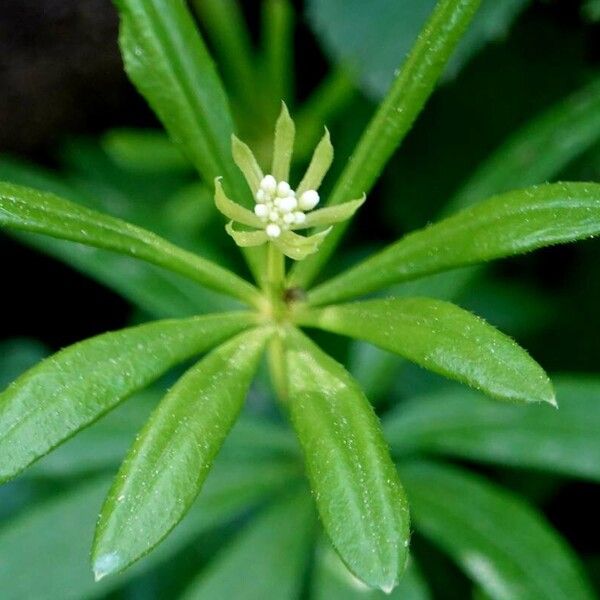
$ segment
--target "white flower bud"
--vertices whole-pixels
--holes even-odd
[[[273,238],[278,238],[281,234],[281,229],[278,225],[274,223],[270,223],[265,229],[265,231],[268,237]]]
[[[305,222],[306,218],[306,214],[300,211],[297,211],[293,213],[294,219],[295,224],[301,224]]]
[[[275,222],[279,220],[280,216],[278,211],[274,210],[272,210],[269,214],[268,216],[269,220]]]
[[[257,216],[261,218],[266,218],[269,214],[269,209],[266,205],[266,204],[259,203],[254,206],[254,211]]]
[[[320,198],[318,193],[314,190],[307,190],[300,196],[298,204],[300,209],[305,211],[312,210],[318,203]]]
[[[289,183],[285,181],[280,181],[277,185],[277,194],[280,198],[284,198],[288,196],[291,190]]]
[[[280,200],[278,205],[280,210],[284,213],[288,213],[294,211],[297,207],[297,202],[296,198],[292,196],[289,196],[281,199]]]
[[[295,213],[289,212],[285,214],[282,217],[285,224],[289,225],[295,222]]]
[[[258,203],[262,203],[265,201],[266,197],[265,191],[263,189],[259,189],[256,194],[255,197],[255,198]]]
[[[276,191],[277,187],[277,183],[274,177],[271,174],[264,176],[260,184],[261,189],[268,194],[272,194]]]

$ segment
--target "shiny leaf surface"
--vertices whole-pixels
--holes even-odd
[[[232,313],[179,320],[165,320],[104,334],[73,345],[46,359],[22,375],[0,395],[0,453],[3,457],[0,468],[0,480],[9,479],[25,467],[82,428],[88,425],[136,391],[147,386],[175,365],[198,354],[251,325],[254,317],[246,313]]]
[[[246,301],[256,300],[256,291],[251,285],[227,270],[209,261],[175,246],[153,233],[110,216],[92,210],[51,194],[7,183],[0,183],[0,226],[27,232],[39,233],[96,247],[135,257],[175,272],[210,288]]]
[[[588,183],[556,183],[536,186],[496,196],[425,228],[409,234],[397,242],[315,289],[309,296],[313,304],[329,303],[379,290],[392,284],[463,266],[528,252],[546,246],[589,238],[600,233],[600,184]]]
[[[304,452],[308,475],[323,525],[335,548],[350,570],[368,585],[390,591],[394,588],[405,567],[408,554],[409,526],[408,508],[403,491],[388,453],[377,418],[361,390],[344,368],[297,331],[290,330],[285,340],[290,415]]]
[[[93,546],[93,563],[96,580],[122,570],[148,552],[166,536],[185,515],[200,490],[217,454],[240,412],[270,331],[262,329],[256,329],[237,336],[214,350],[184,375],[160,403],[142,430],[125,460],[110,491],[101,513]]]
[[[370,342],[441,375],[463,382],[498,399],[514,401],[555,403],[552,385],[542,368],[515,342],[481,319],[451,303],[427,298],[404,298],[400,299],[375,300],[332,306],[304,314],[299,317],[301,323]]]

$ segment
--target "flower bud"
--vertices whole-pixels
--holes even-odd
[[[270,223],[265,229],[265,232],[269,238],[278,238],[281,234],[281,229],[278,225],[274,223]]]
[[[318,203],[320,198],[318,193],[314,190],[308,190],[303,193],[299,199],[298,205],[301,210],[305,211],[312,210]]]

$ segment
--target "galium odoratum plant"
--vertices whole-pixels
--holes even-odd
[[[131,446],[101,511],[93,547],[93,566],[97,579],[124,569],[155,547],[183,517],[202,487],[214,459],[241,410],[261,358],[266,351],[277,397],[291,421],[304,453],[307,475],[324,530],[347,567],[366,584],[390,591],[400,579],[408,558],[410,526],[406,499],[370,402],[345,368],[319,348],[302,329],[315,328],[370,342],[443,376],[465,383],[501,401],[556,404],[553,389],[545,371],[514,341],[457,305],[427,297],[359,299],[370,292],[385,296],[388,286],[450,269],[592,236],[600,232],[600,185],[588,183],[546,184],[497,195],[403,238],[314,288],[311,284],[336,247],[347,224],[416,119],[479,4],[477,0],[440,0],[385,98],[379,106],[327,198],[319,198],[318,187],[333,157],[328,132],[318,145],[303,179],[293,188],[288,176],[295,128],[285,106],[276,125],[272,166],[264,172],[248,147],[234,137],[226,93],[183,0],[117,0],[121,18],[121,46],[127,72],[205,182],[215,182],[215,203],[228,220],[226,231],[243,250],[257,285],[148,231],[50,194],[11,184],[0,183],[0,224],[7,228],[51,236],[128,255],[163,268],[239,301],[245,307],[237,311],[153,322],[97,336],[60,351],[22,375],[0,395],[0,477],[6,481],[176,365],[203,355],[167,393]],[[307,235],[295,232],[310,227]]]

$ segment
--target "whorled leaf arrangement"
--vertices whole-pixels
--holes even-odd
[[[333,151],[327,131],[318,145],[303,179],[294,192],[289,183],[295,128],[285,105],[276,126],[272,166],[266,176],[251,151],[233,135],[225,92],[183,0],[117,0],[122,20],[121,45],[128,73],[160,117],[171,136],[196,167],[205,182],[215,181],[215,203],[230,221],[226,229],[240,247],[266,245],[267,255],[245,254],[259,282],[259,288],[230,271],[170,243],[155,234],[50,194],[7,183],[0,183],[0,226],[15,230],[42,234],[126,255],[151,263],[244,303],[251,310],[161,321],[98,336],[63,350],[23,374],[0,395],[0,479],[7,480],[176,365],[207,352],[171,389],[147,422],[124,461],[102,510],[94,541],[93,564],[97,579],[122,570],[146,554],[174,528],[191,506],[239,412],[265,349],[278,397],[286,407],[304,453],[308,476],[323,527],[345,565],[366,584],[389,591],[397,584],[407,563],[410,529],[407,500],[373,409],[352,376],[299,330],[308,326],[368,341],[432,371],[471,386],[501,401],[555,403],[552,385],[541,367],[516,343],[479,318],[450,303],[422,297],[334,303],[385,290],[393,284],[466,265],[600,234],[600,185],[583,183],[547,184],[499,195],[410,235],[314,289],[296,289],[311,280],[338,242],[343,225],[365,200],[350,200],[368,191],[418,115],[477,8],[477,0],[440,0],[388,95],[376,113],[337,183],[327,207],[317,210],[318,188],[332,161]],[[463,485],[453,473],[407,466],[403,471],[411,496],[436,504],[430,481],[440,481],[449,489]],[[424,511],[415,515],[432,537],[440,536],[440,526]],[[495,505],[480,484],[467,482],[500,515],[511,502]],[[243,207],[249,197],[239,170],[253,193],[254,210]],[[290,277],[286,276],[286,256],[298,262]],[[293,232],[314,227],[318,230],[305,237]]]
[[[320,244],[331,230],[332,225],[349,219],[364,202],[367,196],[335,206],[313,211],[320,199],[317,191],[333,160],[333,147],[327,130],[317,146],[307,170],[295,191],[288,182],[294,144],[295,126],[284,103],[276,125],[271,173],[264,175],[250,148],[236,137],[232,137],[232,155],[237,165],[244,175],[256,203],[252,212],[231,200],[225,195],[219,177],[215,181],[215,202],[217,207],[230,221],[225,228],[239,247],[258,246],[270,242],[287,257],[296,260],[301,260],[318,251]],[[294,231],[314,227],[328,227],[308,237],[298,236]],[[233,222],[252,227],[253,231],[238,231],[233,226]]]

